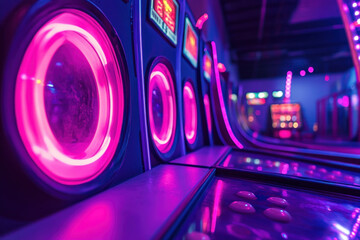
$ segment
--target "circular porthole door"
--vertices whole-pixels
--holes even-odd
[[[15,114],[17,128],[22,142],[31,160],[44,174],[57,183],[65,185],[77,185],[89,182],[98,176],[109,166],[119,145],[124,119],[124,83],[116,52],[111,41],[102,26],[91,16],[81,11],[73,9],[64,9],[59,11],[39,28],[28,45],[20,65],[16,80],[15,93]]]
[[[176,99],[173,74],[167,63],[163,58],[160,58],[155,60],[150,70],[148,88],[148,106],[149,124],[151,135],[151,137],[157,151],[165,155],[169,153],[173,146],[176,133],[177,114]]]
[[[189,80],[185,82],[183,89],[183,93],[184,115],[184,127],[185,137],[187,141],[192,146],[195,142],[197,137],[198,119],[198,113],[197,106],[196,97],[193,85],[190,80]]]

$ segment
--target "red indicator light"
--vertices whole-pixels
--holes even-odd
[[[219,72],[226,72],[226,68],[224,64],[222,63],[218,63],[218,66]]]

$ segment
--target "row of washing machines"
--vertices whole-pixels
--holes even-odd
[[[1,60],[0,203],[0,236],[6,239],[258,239],[359,239],[360,209],[360,185],[358,158],[329,152],[320,154],[291,147],[256,141],[256,136],[247,136],[242,126],[241,87],[229,80],[229,74],[219,72],[216,43],[204,38],[185,0],[109,0],[105,1],[67,0],[51,0],[25,1],[1,2]]]
[[[217,131],[218,124],[213,113],[226,108],[213,105],[215,98],[210,86],[219,80],[215,42],[207,42],[199,29],[195,27],[195,20],[186,2],[182,0],[100,1],[70,0],[49,0],[45,1],[21,1],[3,2],[1,17],[1,125],[0,210],[3,233],[45,216],[78,201],[144,172],[160,164],[177,158],[208,145],[224,141]]]

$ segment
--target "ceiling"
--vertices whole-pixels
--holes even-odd
[[[269,78],[284,76],[290,69],[295,73],[310,66],[314,67],[316,73],[344,72],[353,66],[345,31],[337,5],[336,0],[220,0],[224,16],[226,28],[230,42],[231,60],[238,67],[240,79]]]

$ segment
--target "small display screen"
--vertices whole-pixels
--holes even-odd
[[[188,17],[186,17],[185,20],[184,38],[184,42],[183,53],[193,66],[195,68],[197,67],[198,63],[198,38],[197,34]]]
[[[300,104],[296,103],[291,103],[287,104],[272,104],[270,108],[271,108],[272,127],[275,129],[299,129],[302,127],[301,112],[301,108]]]
[[[212,70],[211,72],[212,64],[212,59],[210,55],[206,49],[205,49],[204,53],[203,62],[204,76],[206,80],[210,81],[211,79],[211,74]]]
[[[176,45],[177,43],[177,33],[176,35],[178,24],[178,16],[179,8],[178,4],[176,0],[151,0],[150,17],[150,18],[172,42]]]

